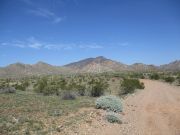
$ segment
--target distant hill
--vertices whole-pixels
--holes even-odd
[[[148,65],[141,63],[136,63],[131,65],[127,65],[110,59],[108,59],[102,56],[98,56],[100,57],[93,58],[89,58],[72,63],[62,66],[54,66],[43,62],[39,62],[35,64],[31,65],[29,64],[17,63],[11,64],[5,67],[1,67],[0,70],[0,77],[19,77],[35,75],[45,75],[58,74],[77,73],[93,73],[112,72],[125,72],[129,71],[140,72],[159,71],[180,71],[180,60],[175,61],[168,64],[163,65],[159,66],[152,65]]]
[[[131,70],[133,71],[144,72],[155,71],[159,71],[159,68],[157,66],[153,65],[148,65],[141,63],[136,63],[132,65],[130,65]]]
[[[180,60],[175,60],[177,61],[174,61],[168,64],[162,65],[159,67],[161,70],[168,71],[180,71]]]
[[[97,73],[113,71],[128,71],[130,70],[128,66],[128,65],[108,59],[102,56],[101,56],[94,58],[90,58],[86,59],[66,65],[63,67],[67,67],[75,71],[76,72],[90,72]]]
[[[61,67],[55,66],[53,66],[49,64],[43,62],[39,62],[33,65],[28,64],[18,63],[11,64],[6,67],[2,68],[0,68],[0,77],[20,77],[25,76],[40,75],[57,74],[62,74],[68,72],[68,68]]]

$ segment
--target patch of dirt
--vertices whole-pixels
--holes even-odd
[[[64,133],[73,135],[77,134],[78,135],[180,135],[180,100],[179,102],[180,96],[180,87],[175,86],[165,83],[157,81],[147,80],[141,80],[145,85],[145,89],[138,92],[127,97],[123,102],[124,111],[121,115],[123,120],[123,124],[113,124],[109,123],[104,119],[105,111],[92,108],[80,110],[80,113],[86,113],[86,117],[80,122],[75,124],[73,128],[67,130],[66,129]]]

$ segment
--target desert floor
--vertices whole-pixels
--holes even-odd
[[[89,115],[80,123],[75,124],[72,129],[64,129],[63,133],[69,134],[86,135],[180,135],[180,87],[174,86],[164,82],[148,80],[141,80],[145,85],[145,90],[140,90],[133,94],[128,96],[122,101],[123,103],[124,110],[122,114],[121,113],[123,124],[113,124],[109,123],[104,119],[105,111],[92,108],[87,109],[85,108],[76,113],[86,113]]]

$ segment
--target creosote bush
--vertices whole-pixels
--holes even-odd
[[[95,105],[97,109],[101,109],[108,110],[115,112],[122,112],[122,108],[123,110],[121,101],[118,97],[110,95],[109,96],[105,96],[99,97],[96,101]]]
[[[159,74],[155,73],[154,73],[150,75],[150,79],[155,80],[159,80],[160,78]]]
[[[125,94],[132,93],[136,90],[134,89],[144,89],[145,85],[144,87],[144,83],[142,83],[137,79],[124,79],[121,84],[121,89],[120,94]]]
[[[119,114],[112,112],[108,112],[105,117],[107,121],[111,123],[115,123],[122,124],[122,121],[120,116],[119,115]]]
[[[176,79],[178,83],[179,86],[180,84],[180,75],[178,75]]]
[[[89,83],[90,87],[91,85],[90,95],[93,97],[98,97],[104,94],[104,92],[108,87],[108,83],[105,81],[101,79],[99,80],[92,79]]]
[[[169,83],[173,83],[175,80],[175,78],[173,77],[168,76],[170,77],[165,77],[164,80]]]

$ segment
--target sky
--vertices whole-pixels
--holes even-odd
[[[43,61],[53,65],[63,65],[86,58],[101,56],[127,64],[132,64],[137,62],[142,63],[160,65],[176,60],[180,60],[180,0],[0,0],[0,67],[13,63],[18,62],[29,64],[33,64],[39,61]]]

